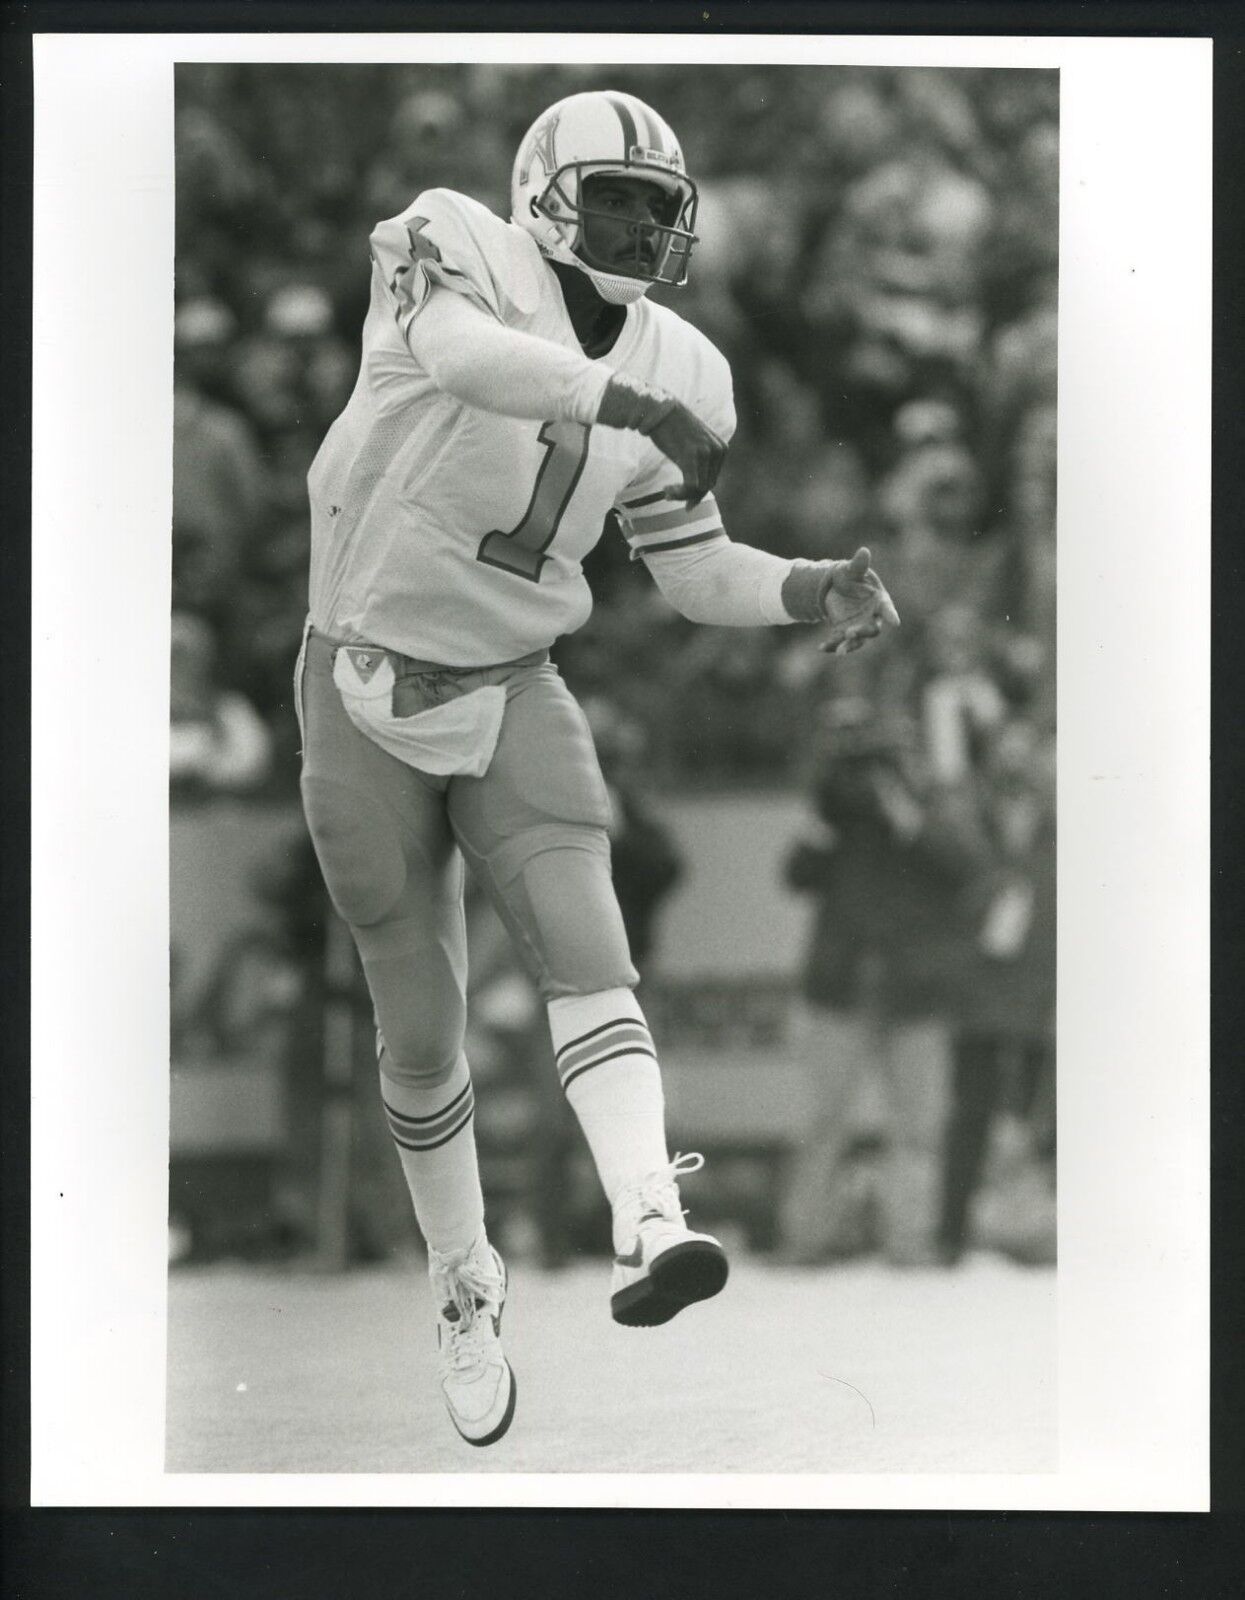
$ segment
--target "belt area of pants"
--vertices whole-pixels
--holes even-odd
[[[340,640],[311,627],[308,636],[322,640],[334,651],[343,648],[370,650],[388,656],[392,663],[396,678],[411,674],[447,674],[467,676],[479,672],[510,669],[544,664],[551,658],[548,648],[540,649],[510,661],[485,663],[473,666],[451,666],[441,663],[408,657],[388,647],[365,641]]]

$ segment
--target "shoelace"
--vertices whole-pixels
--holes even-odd
[[[479,1319],[479,1301],[499,1303],[504,1291],[504,1281],[501,1273],[465,1255],[460,1259],[453,1256],[436,1258],[435,1263],[439,1272],[443,1273],[449,1302],[458,1312],[457,1320],[442,1316],[442,1323],[447,1335],[447,1344],[443,1347],[447,1363],[456,1370],[464,1370],[484,1361],[483,1338],[485,1330]]]
[[[484,1329],[478,1318],[473,1316],[471,1322],[444,1323],[449,1332],[443,1348],[444,1359],[452,1371],[461,1372],[480,1367],[486,1360],[483,1342]]]
[[[650,1174],[625,1197],[638,1208],[640,1216],[651,1209],[672,1220],[681,1219],[686,1210],[680,1206],[676,1184],[679,1178],[700,1170],[705,1164],[705,1158],[698,1152],[677,1154],[672,1162]]]

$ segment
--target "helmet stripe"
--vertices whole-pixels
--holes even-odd
[[[630,109],[621,95],[606,91],[605,97],[614,109],[620,120],[624,143],[623,159],[628,159],[631,148],[638,143],[636,126]]]
[[[647,148],[655,149],[662,154],[668,154],[660,117],[644,106],[642,102],[637,102],[644,114],[643,119],[646,133],[645,144]]]
[[[628,97],[631,102],[634,119],[637,125],[639,141],[644,148],[648,149],[652,148],[661,149],[660,143],[656,141],[655,135],[644,103],[633,97]]]

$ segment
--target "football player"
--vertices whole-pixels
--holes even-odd
[[[473,1088],[464,1053],[463,861],[485,886],[545,999],[561,1084],[585,1135],[613,1215],[612,1317],[625,1326],[656,1326],[723,1288],[728,1266],[718,1241],[686,1226],[676,1180],[703,1164],[700,1155],[669,1158],[660,1075],[610,877],[608,799],[584,716],[548,658],[551,644],[586,621],[593,603],[580,566],[615,510],[631,549],[675,607],[692,620],[733,626],[830,622],[823,649],[854,650],[899,619],[864,550],[845,561],[786,561],[727,538],[712,492],[735,422],[729,366],[710,341],[676,314],[645,299],[650,286],[685,281],[696,239],[697,192],[672,129],[654,110],[628,94],[590,91],[563,99],[538,118],[517,151],[509,223],[461,193],[433,188],[373,231],[371,296],[357,385],[309,470],[312,529],[310,616],[296,675],[305,813],[331,898],[354,934],[376,1011],[381,1097],[428,1251],[445,1401],[456,1430],[475,1446],[500,1439],[513,1417],[516,1383],[499,1341],[507,1274],[486,1233],[472,1124]]]

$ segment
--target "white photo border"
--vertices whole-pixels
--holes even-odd
[[[1209,1508],[1209,712],[1211,241],[1211,41],[1199,39],[716,35],[226,34],[35,35],[32,741],[32,1503],[38,1506],[621,1506],[1198,1511]],[[167,1475],[163,1473],[168,1115],[167,764],[174,212],[173,73],[174,62],[631,61],[641,37],[645,62],[1012,66],[1061,72],[1059,411],[1059,1470],[1029,1475]],[[83,694],[85,672],[108,692]]]

